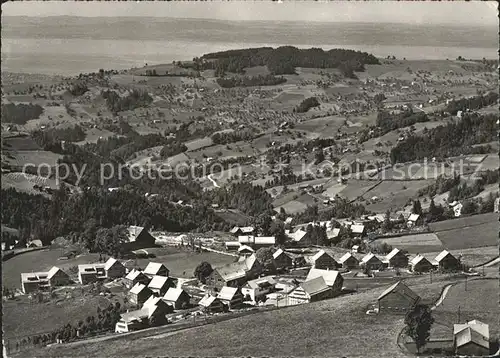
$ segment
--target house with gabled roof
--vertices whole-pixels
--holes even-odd
[[[81,284],[86,284],[109,278],[112,279],[119,278],[125,276],[126,269],[122,263],[111,257],[104,263],[84,264],[78,265],[78,274],[79,280]]]
[[[244,227],[234,226],[230,231],[230,233],[237,237],[241,235],[253,235],[254,231],[254,227],[250,226]]]
[[[454,347],[456,355],[467,356],[479,356],[490,355],[490,340],[489,327],[488,325],[477,320],[473,320],[463,324],[454,324],[453,334],[454,338]]]
[[[302,283],[292,291],[288,295],[288,305],[295,305],[314,302],[330,298],[334,296],[333,290],[326,283],[323,277],[316,277],[316,278],[308,280]]]
[[[434,265],[435,264],[441,270],[458,270],[460,267],[460,261],[454,256],[449,252],[446,250],[444,250],[436,256]]]
[[[383,262],[376,256],[372,253],[369,253],[363,257],[361,261],[360,266],[365,267],[370,270],[379,270],[383,268],[384,266]]]
[[[343,268],[348,269],[354,269],[359,267],[359,260],[353,255],[349,252],[347,252],[339,259],[339,263]]]
[[[111,257],[105,262],[104,269],[106,277],[107,278],[112,278],[110,279],[119,278],[125,276],[126,270],[125,266],[119,261]]]
[[[246,264],[243,262],[239,262],[235,263],[229,264],[223,266],[214,268],[212,272],[206,279],[206,285],[217,288],[221,288],[224,286],[239,287],[246,283],[247,279],[246,274]]]
[[[256,251],[253,249],[249,246],[245,245],[241,245],[238,249],[238,253],[241,255],[251,255]]]
[[[420,297],[413,291],[402,281],[398,281],[386,289],[382,293],[378,298],[378,304],[379,312],[405,313],[409,310],[416,304],[420,301]]]
[[[365,234],[365,226],[362,224],[352,224],[350,227],[352,234],[355,237],[363,237]]]
[[[191,297],[186,291],[181,288],[169,288],[165,294],[162,298],[164,302],[172,306],[176,310],[180,309],[184,309],[188,307],[190,302]]]
[[[153,293],[146,285],[139,283],[137,283],[137,284],[133,286],[131,290],[129,292],[129,301],[137,305],[142,305]]]
[[[154,296],[150,296],[144,303],[140,309],[132,311],[128,311],[119,315],[121,316],[120,320],[116,323],[115,330],[116,333],[122,333],[140,330],[141,329],[148,328],[152,319],[156,318],[157,321],[166,323],[166,319],[165,315],[173,312],[173,308]]]
[[[26,294],[36,291],[41,290],[47,289],[58,286],[70,284],[71,280],[67,274],[62,270],[54,265],[49,271],[25,273],[21,273],[21,277],[22,291]]]
[[[407,227],[410,228],[417,226],[422,225],[423,221],[423,217],[421,215],[417,214],[411,214],[408,218],[407,223]]]
[[[339,236],[341,228],[331,228],[326,230],[327,239],[330,240],[335,239]]]
[[[341,293],[344,280],[342,276],[339,271],[333,270],[328,270],[313,268],[311,268],[307,276],[305,281],[309,281],[318,277],[322,277],[327,285],[331,288],[333,292],[333,296],[337,296]]]
[[[229,251],[237,251],[241,246],[241,244],[237,241],[226,241],[225,244],[226,250]]]
[[[434,267],[430,261],[426,259],[423,255],[418,254],[418,255],[413,258],[410,262],[409,264],[410,268],[411,271],[416,272],[427,272],[433,270]]]
[[[153,276],[151,280],[148,285],[148,287],[153,293],[154,294],[158,296],[162,296],[171,288],[175,288],[177,285],[177,280],[173,279],[172,277],[158,276]]]
[[[273,257],[275,266],[278,269],[283,269],[292,268],[293,266],[293,261],[292,257],[283,250],[280,248],[273,253]]]
[[[256,303],[257,300],[274,291],[276,286],[276,282],[272,276],[265,276],[267,277],[262,277],[252,280],[248,281],[246,285],[242,287],[242,292],[244,299],[248,296],[253,303]]]
[[[215,296],[208,294],[206,294],[199,302],[199,306],[206,312],[210,313],[223,312],[224,310],[224,305],[220,299]]]
[[[133,269],[125,276],[124,281],[126,287],[130,289],[132,287],[137,283],[141,283],[145,285],[148,285],[150,281],[150,278],[143,273],[142,271],[135,269]]]
[[[409,266],[408,265],[408,259],[406,255],[400,250],[396,248],[395,248],[386,256],[385,260],[388,264],[389,267],[397,267],[401,268]]]
[[[334,258],[328,253],[323,250],[319,250],[316,254],[312,256],[311,261],[311,262],[315,268],[322,269],[335,269],[340,266]]]
[[[238,308],[242,305],[244,297],[240,289],[241,288],[224,286],[221,289],[217,296],[218,299],[230,309]]]
[[[168,268],[164,265],[160,263],[153,262],[149,262],[144,271],[145,275],[151,278],[154,276],[163,276],[167,277],[169,276],[169,272]]]
[[[129,242],[124,245],[124,248],[128,250],[135,250],[143,248],[154,247],[156,240],[149,232],[146,228],[137,226],[131,226],[128,228],[129,234]]]

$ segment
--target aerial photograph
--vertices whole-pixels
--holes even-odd
[[[500,357],[499,154],[499,23],[497,2],[280,1],[143,2],[78,2],[36,1],[3,3],[1,18],[1,171],[2,333],[3,357],[369,357]]]

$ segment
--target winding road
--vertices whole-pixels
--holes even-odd
[[[438,306],[440,306],[446,297],[447,294],[449,290],[453,285],[454,284],[449,284],[447,285],[446,285],[441,294],[441,295],[434,305],[431,308],[431,310],[435,310]]]

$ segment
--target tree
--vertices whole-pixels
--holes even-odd
[[[431,314],[431,310],[429,306],[422,304],[417,304],[412,310],[408,312],[405,318],[406,329],[406,333],[415,341],[417,352],[420,353],[420,348],[424,346],[428,340],[430,336],[430,330],[434,321],[434,319]]]
[[[194,271],[194,275],[200,282],[204,283],[206,282],[206,278],[213,272],[213,269],[209,262],[203,261],[196,267]]]
[[[284,224],[280,222],[274,221],[271,223],[270,230],[270,234],[275,237],[277,246],[278,245],[283,245],[286,241],[287,237],[285,233]]]
[[[418,199],[413,201],[413,207],[412,211],[414,214],[421,215],[422,213],[422,209],[420,201]]]
[[[385,216],[383,225],[383,229],[386,231],[390,231],[392,228],[392,223],[390,219],[390,212],[391,211],[387,210]]]
[[[255,254],[258,261],[261,263],[265,270],[274,271],[275,269],[273,253],[274,253],[274,249],[273,247],[269,247],[267,248],[261,248],[257,250]]]

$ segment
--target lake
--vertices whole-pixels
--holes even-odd
[[[92,18],[50,17],[46,18],[2,17],[2,71],[72,75],[82,72],[94,72],[100,68],[111,69],[125,69],[146,64],[168,63],[174,60],[190,60],[194,57],[210,52],[252,47],[291,45],[302,48],[319,47],[325,50],[338,47],[366,51],[380,57],[393,56],[410,59],[454,59],[459,56],[476,59],[498,57],[498,30],[494,28],[464,28],[449,26],[421,26],[397,24],[265,22],[261,21],[241,22],[189,19],[127,18]]]

